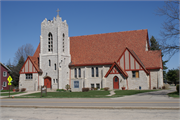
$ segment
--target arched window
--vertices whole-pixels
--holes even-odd
[[[81,77],[81,68],[79,68],[79,77]]]
[[[64,42],[65,34],[63,32],[63,36],[62,45],[62,50],[64,53],[64,46],[65,48]]]
[[[75,73],[74,74],[76,79],[77,75],[77,69],[75,68],[74,71]]]
[[[51,60],[49,60],[49,66],[51,66]]]
[[[56,64],[54,64],[54,68],[56,71]]]
[[[51,32],[49,32],[48,37],[48,52],[52,52],[53,50],[53,37]]]
[[[94,68],[92,66],[92,77],[94,77]]]
[[[98,67],[96,67],[96,77],[100,76],[99,75]]]

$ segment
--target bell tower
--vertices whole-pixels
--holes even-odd
[[[43,72],[42,77],[42,85],[44,85],[44,79],[47,77],[51,78],[51,83],[52,89],[60,89],[65,88],[65,85],[69,84],[69,68],[68,66],[71,60],[70,51],[70,43],[68,33],[68,25],[65,19],[63,22],[62,19],[59,15],[59,11],[60,11],[58,8],[56,19],[54,16],[53,20],[48,20],[45,18],[41,24],[40,46],[40,68]]]

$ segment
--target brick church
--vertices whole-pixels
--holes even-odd
[[[61,18],[58,14],[55,19],[55,16],[52,21],[45,19],[41,24],[41,29],[40,42],[33,56],[28,56],[28,57],[20,71],[19,88],[26,88],[27,91],[36,91],[43,85],[53,89],[65,89],[66,84],[70,85],[72,91],[80,91],[84,88],[101,88],[108,87],[111,89],[120,89],[123,87],[128,90],[133,89],[151,89],[154,87],[159,88],[163,86],[163,70],[161,52],[160,50],[151,51],[150,48],[148,33],[147,29],[119,32],[99,34],[70,37],[69,38],[68,31],[68,25],[65,19],[63,22]]]

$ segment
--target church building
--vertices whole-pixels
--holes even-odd
[[[163,71],[161,51],[159,50],[151,51],[150,48],[148,33],[147,29],[119,32],[99,34],[70,37],[69,38],[68,31],[68,25],[65,19],[63,22],[62,19],[58,14],[57,17],[50,21],[46,19],[41,23],[41,29],[40,42],[33,56],[28,56],[23,66],[20,71],[19,85],[19,89],[24,88],[28,91],[35,91],[39,90],[41,86],[45,85],[47,88],[56,89],[65,89],[66,84],[70,85],[72,91],[82,91],[82,88],[99,88],[97,89],[108,87],[111,89],[119,89],[121,90],[123,86],[126,90],[137,89],[153,89],[153,87],[160,88],[163,86]]]

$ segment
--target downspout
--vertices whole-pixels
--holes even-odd
[[[151,74],[149,70],[149,88],[151,91]]]

